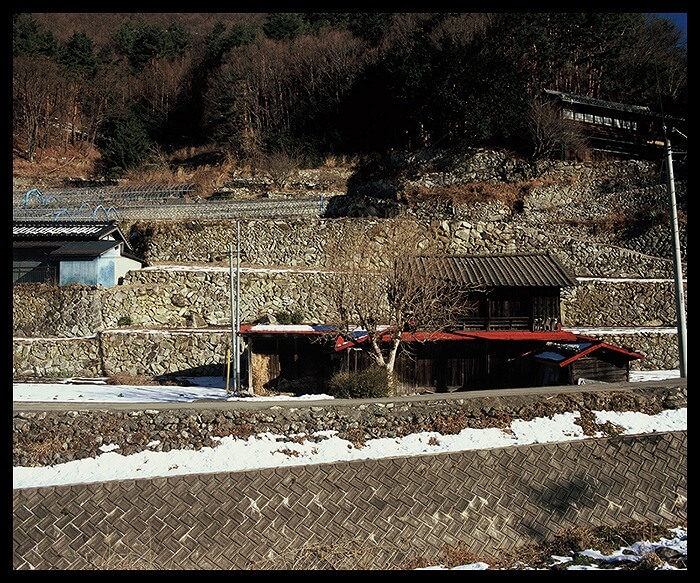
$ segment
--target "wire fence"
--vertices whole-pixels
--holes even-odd
[[[324,216],[330,198],[323,195],[311,198],[271,200],[235,200],[203,201],[192,196],[193,188],[190,184],[175,185],[150,185],[125,188],[110,187],[40,190],[35,188],[27,191],[13,193],[13,220],[55,221],[62,220],[147,220],[215,219],[313,217]]]

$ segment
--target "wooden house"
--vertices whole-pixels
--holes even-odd
[[[664,143],[664,126],[672,125],[686,133],[686,120],[656,113],[648,107],[607,101],[569,93],[545,89],[545,96],[556,106],[561,117],[574,123],[580,128],[594,157],[599,159],[612,158],[624,158],[656,160],[662,158]],[[568,158],[570,153],[565,151],[564,156]]]
[[[436,271],[435,276],[467,289],[473,288],[466,299],[475,303],[476,313],[459,321],[462,330],[525,330],[534,331],[560,329],[560,296],[562,288],[577,285],[577,279],[550,253],[522,253],[517,254],[464,255],[447,255],[438,260],[419,257],[413,259],[416,269],[423,273]]]
[[[562,287],[576,285],[576,279],[550,254],[522,254],[446,256],[436,265],[431,261],[429,269],[436,269],[439,277],[467,284],[479,284],[471,300],[477,303],[477,313],[461,322],[458,328],[445,331],[404,331],[395,369],[398,392],[406,393],[522,387],[597,381],[606,382],[628,379],[629,363],[644,355],[561,329],[560,292]],[[248,325],[241,327],[240,333],[247,345],[245,382],[257,392],[268,390],[323,392],[333,374],[339,371],[359,371],[372,364],[362,345],[369,339],[366,331],[358,330],[349,338],[342,338],[329,325]],[[415,269],[427,269],[429,264],[418,259]],[[558,350],[567,355],[557,359],[552,355]]]
[[[144,262],[134,255],[130,244],[114,221],[15,221],[13,223],[13,283],[38,283],[49,282],[65,285],[74,283],[110,287],[118,284],[127,271],[141,268]]]

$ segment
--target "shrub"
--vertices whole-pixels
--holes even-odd
[[[278,312],[275,314],[275,318],[279,324],[285,325],[292,324],[303,324],[303,316],[300,311],[296,310],[290,312]]]
[[[329,382],[328,390],[331,395],[337,398],[370,398],[387,397],[389,393],[389,389],[386,369],[378,366],[373,366],[358,372],[352,372],[342,371],[337,373],[332,376]]]
[[[132,320],[130,316],[126,315],[127,316],[121,316],[117,321],[117,325],[120,326],[128,326],[132,325]]]

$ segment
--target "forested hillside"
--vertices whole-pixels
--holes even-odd
[[[672,22],[635,13],[13,13],[13,145],[15,174],[62,176],[94,180],[142,178],[149,172],[165,178],[217,166],[252,168],[284,162],[301,168],[363,160],[398,150],[435,149],[458,152],[477,147],[504,149],[523,157],[554,157],[560,148],[543,148],[537,131],[538,99],[544,88],[644,107],[667,114],[687,118],[687,49],[680,42],[681,33]],[[561,133],[559,140],[576,139]]]

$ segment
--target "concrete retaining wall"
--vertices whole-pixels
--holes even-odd
[[[632,521],[650,521],[673,528],[687,519],[687,432],[658,434],[535,445],[466,452],[234,472],[13,490],[13,569],[195,569],[200,570],[329,568],[322,556],[336,551],[335,568],[370,569],[408,568],[416,564],[441,564],[446,549],[459,549],[465,553],[494,554],[528,544],[554,540],[557,534],[575,527],[614,527]]]
[[[685,431],[619,437],[607,426],[608,436],[564,442],[451,453],[272,468],[268,469],[18,489],[13,490],[13,568],[18,569],[260,569],[329,568],[318,549],[335,553],[332,568],[361,569],[407,568],[420,562],[439,564],[446,549],[459,549],[462,553],[493,554],[536,542],[550,541],[567,528],[604,526],[612,528],[635,520],[674,527],[687,521],[687,435]],[[121,454],[215,447],[217,437],[229,436],[245,439],[256,433],[308,435],[329,430],[360,447],[367,439],[399,437],[421,430],[450,434],[465,428],[502,427],[505,419],[529,419],[577,410],[584,418],[599,410],[658,412],[687,406],[687,383],[681,380],[618,386],[603,390],[569,387],[560,393],[461,397],[457,395],[369,400],[338,400],[324,406],[265,404],[250,408],[231,402],[212,408],[207,404],[157,405],[150,409],[90,405],[80,409],[15,407],[13,414],[13,465],[41,466],[101,455],[100,446],[113,443]]]

